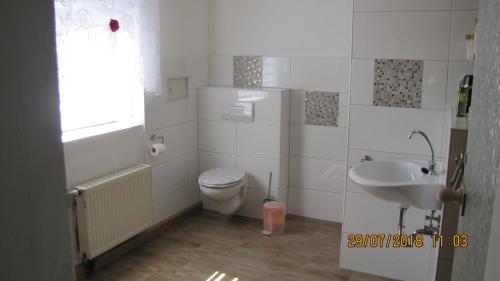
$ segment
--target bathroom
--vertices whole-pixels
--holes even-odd
[[[500,3],[492,0],[43,0],[4,3],[1,30],[9,40],[2,41],[2,125],[5,145],[0,220],[7,231],[1,231],[0,280],[271,280],[391,280],[428,281],[497,280],[500,248],[492,241],[500,235],[499,162],[499,81]]]

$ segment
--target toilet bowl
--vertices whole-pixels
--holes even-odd
[[[210,200],[220,213],[227,215],[232,214],[238,210],[244,202],[246,198],[247,188],[247,178],[246,173],[235,169],[221,168],[217,168],[205,172],[201,174],[198,181],[199,183],[201,193]]]

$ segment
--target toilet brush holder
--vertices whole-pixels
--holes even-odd
[[[284,234],[285,230],[285,204],[281,202],[275,201],[269,201],[264,203],[263,210],[264,215],[263,218],[263,229],[262,233],[265,235],[280,235]]]
[[[271,235],[280,235],[284,234],[285,228],[285,215],[286,211],[285,208],[285,204],[281,202],[275,201],[275,198],[271,196],[271,191],[272,173],[270,173],[269,178],[268,192],[267,196],[264,200],[263,209],[263,229],[262,234],[270,236]]]

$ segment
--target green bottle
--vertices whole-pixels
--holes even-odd
[[[462,88],[461,88],[458,95],[458,100],[457,115],[455,116],[460,117],[465,117],[466,115],[467,97],[467,93],[466,89]]]
[[[467,116],[471,102],[472,86],[473,76],[471,75],[466,75],[460,82],[460,86],[458,96],[458,105],[456,117],[463,117]]]

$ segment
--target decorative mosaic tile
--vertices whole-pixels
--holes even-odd
[[[374,94],[373,105],[378,106],[398,107],[417,108],[421,108],[423,71],[423,61],[419,60],[404,60],[382,59],[375,59],[374,84]]]
[[[263,72],[263,56],[233,56],[233,86],[237,88],[262,88]]]
[[[312,92],[306,92],[305,111],[306,118],[305,125],[313,125],[326,126],[337,127],[338,114],[339,110],[339,93],[333,92],[321,92],[316,91]]]

